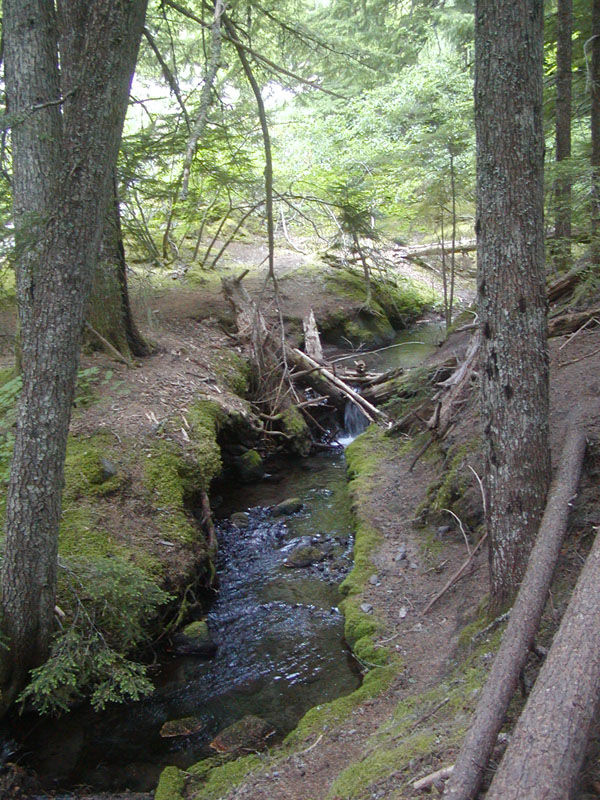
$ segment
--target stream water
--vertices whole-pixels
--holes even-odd
[[[304,460],[281,460],[271,465],[272,475],[258,484],[225,488],[217,510],[220,553],[218,564],[219,588],[207,609],[206,620],[217,650],[212,658],[164,655],[154,694],[140,702],[116,706],[101,714],[76,710],[59,721],[32,726],[23,744],[29,755],[26,761],[48,788],[66,789],[83,784],[104,791],[152,791],[164,766],[173,764],[184,768],[212,753],[208,745],[222,729],[251,713],[269,722],[279,738],[292,729],[309,708],[355,690],[361,677],[343,638],[343,618],[338,608],[340,597],[337,587],[352,565],[352,524],[342,449]],[[395,347],[362,357],[376,371],[419,363],[436,347],[442,333],[436,323],[399,334]],[[346,430],[337,439],[345,444],[365,428],[365,421],[352,405],[346,414]],[[193,734],[165,738],[160,732],[166,722],[193,716]],[[291,516],[276,516],[272,507],[290,497],[299,498],[303,507]],[[247,526],[232,525],[230,515],[245,511]],[[310,550],[317,558],[293,560],[303,548]]]
[[[152,696],[141,702],[114,707],[102,715],[76,711],[53,724],[51,734],[45,726],[31,732],[25,746],[34,754],[29,761],[47,786],[70,787],[84,783],[109,792],[126,788],[145,792],[155,787],[162,767],[172,763],[184,768],[214,752],[207,746],[220,730],[251,713],[269,721],[280,737],[291,730],[308,708],[354,690],[361,679],[343,637],[343,618],[337,607],[340,600],[338,586],[352,563],[352,524],[346,487],[344,458],[341,450],[335,454],[278,462],[269,481],[235,489],[235,494],[224,498],[217,512],[223,518],[217,526],[221,554],[218,562],[219,589],[208,609],[207,623],[218,650],[212,658],[166,656]],[[159,732],[166,721],[192,716],[198,729],[193,735],[162,738]],[[315,545],[324,557],[305,566],[287,567],[291,553],[308,544]],[[302,510],[291,516],[275,516],[270,507],[292,495],[303,502]],[[247,511],[248,527],[236,527],[227,518],[232,512]]]

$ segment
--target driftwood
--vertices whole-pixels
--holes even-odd
[[[548,335],[551,337],[563,335],[571,333],[575,331],[587,322],[595,318],[600,319],[600,307],[595,307],[584,311],[564,314],[550,319],[548,323]]]
[[[304,349],[307,354],[318,362],[323,362],[323,352],[319,334],[313,310],[311,308],[309,315],[303,320],[304,338]]]
[[[551,648],[515,730],[487,796],[487,800],[569,800],[574,794],[600,692],[600,544],[600,537],[596,536],[594,546],[588,557]]]
[[[482,692],[471,724],[456,762],[454,771],[446,786],[444,796],[445,800],[471,800],[476,795],[507,710],[538,628],[555,566],[566,528],[571,501],[577,490],[586,441],[582,423],[576,414],[570,419],[558,471],[553,482],[534,548],[529,559],[527,571],[512,610],[501,644]]]

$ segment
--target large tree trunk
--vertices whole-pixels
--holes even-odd
[[[60,46],[65,92],[69,93],[63,105],[64,134],[53,157],[54,174],[43,174],[46,152],[37,151],[37,131],[13,132],[13,162],[16,175],[30,161],[41,174],[47,203],[40,212],[44,218],[38,241],[26,241],[23,216],[31,208],[21,182],[15,181],[14,196],[21,247],[18,254],[19,292],[23,362],[23,387],[18,412],[16,439],[7,497],[5,553],[2,569],[2,627],[10,642],[10,652],[2,651],[2,703],[5,708],[26,681],[28,670],[45,659],[52,630],[52,619],[55,602],[57,547],[66,442],[77,372],[82,327],[98,252],[111,175],[116,160],[131,81],[145,14],[146,0],[65,0],[59,3],[62,31],[81,30],[78,20],[85,18],[86,37],[78,43],[82,55],[70,72],[67,45]],[[35,42],[30,41],[32,28],[51,14],[52,1],[3,0],[3,31],[6,49],[7,91],[13,111],[24,111],[31,105],[58,99],[47,95],[44,74],[57,75],[58,49],[43,27]],[[28,61],[21,61],[24,49],[30,53]]]
[[[519,719],[486,800],[570,800],[574,795],[600,693],[600,536],[596,540],[581,574],[569,605],[524,711]]]
[[[592,50],[590,83],[591,93],[591,143],[592,147],[591,158],[592,175],[591,180],[591,247],[592,263],[596,265],[600,264],[600,0],[592,0]]]
[[[109,198],[100,249],[98,265],[95,272],[87,316],[87,321],[92,330],[88,330],[86,337],[92,347],[101,347],[103,340],[113,347],[127,360],[132,356],[146,356],[151,350],[139,332],[132,315],[128,289],[127,272],[116,177],[113,173],[112,189]]]
[[[571,94],[572,72],[572,0],[558,0],[557,29],[556,110],[555,115],[556,161],[560,169],[560,163],[571,158]],[[557,270],[563,272],[569,270],[571,258],[571,177],[563,170],[557,176],[554,186],[555,218],[555,233],[554,262]]]
[[[495,614],[512,600],[522,577],[544,505],[549,473],[548,422],[548,376],[543,211],[542,54],[543,34],[543,0],[520,0],[510,3],[499,3],[494,0],[478,0],[476,7],[476,78],[478,293],[482,339],[481,362],[481,404],[486,453],[489,498],[487,520],[490,535],[491,613]]]

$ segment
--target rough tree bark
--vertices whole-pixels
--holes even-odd
[[[120,205],[117,189],[117,181],[115,171],[113,171],[112,187],[109,195],[100,248],[98,263],[95,272],[87,315],[87,321],[93,330],[86,336],[91,346],[97,348],[102,346],[102,341],[96,334],[113,346],[127,361],[133,356],[144,356],[149,354],[150,348],[141,335],[134,321],[130,301],[127,276],[127,266],[121,224]]]
[[[556,98],[555,126],[556,148],[556,164],[569,159],[571,154],[571,94],[572,72],[572,0],[559,0],[557,12]],[[557,270],[563,273],[569,269],[571,258],[571,177],[563,170],[558,175],[554,184],[554,200],[555,232],[554,263]]]
[[[591,180],[591,249],[592,263],[600,264],[600,0],[592,0],[591,72],[589,82],[591,94],[591,109],[590,113],[591,131],[591,143],[592,147],[591,158],[592,175]]]
[[[507,708],[517,686],[520,674],[534,640],[545,604],[554,569],[566,528],[572,496],[576,493],[586,444],[585,432],[578,416],[574,415],[567,432],[558,470],[548,501],[534,549],[531,554],[526,575],[511,613],[500,647],[477,705],[475,713],[444,794],[445,800],[470,800],[476,796],[482,777],[503,722]]]
[[[600,588],[598,579],[600,575],[600,537],[596,536],[595,543],[583,569],[568,607],[526,706],[518,722],[487,796],[487,800],[569,800],[574,797],[590,731],[600,695]]]
[[[57,547],[66,442],[77,372],[81,333],[101,236],[112,171],[115,163],[146,7],[147,0],[66,0],[58,4],[62,30],[80,30],[79,21],[84,17],[87,36],[79,44],[83,51],[76,69],[69,75],[70,87],[62,105],[62,124],[52,126],[52,168],[47,163],[49,143],[41,144],[35,127],[17,125],[13,131],[14,199],[16,214],[18,293],[23,359],[23,388],[18,410],[16,441],[7,496],[5,554],[2,569],[2,628],[10,642],[10,650],[1,652],[0,673],[4,710],[26,682],[28,671],[45,659],[51,635],[56,585]],[[11,108],[17,113],[58,99],[58,51],[52,0],[3,0],[3,31],[6,51],[7,91]],[[45,202],[32,210],[25,176],[37,173],[40,185],[34,194]],[[32,240],[26,216],[33,210],[41,218]]]
[[[485,441],[489,498],[487,522],[490,535],[491,613],[496,614],[511,602],[522,577],[544,505],[549,473],[548,422],[548,374],[543,212],[543,159],[542,100],[543,0],[520,0],[510,3],[498,3],[493,0],[478,0],[476,7],[476,57],[475,84],[477,160],[478,297],[482,338],[481,357],[481,407]]]

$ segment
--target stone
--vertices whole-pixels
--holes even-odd
[[[181,655],[213,656],[218,648],[211,635],[205,620],[200,620],[191,623],[184,627],[182,631],[175,634],[172,639],[173,646],[173,650],[176,654]]]
[[[263,460],[259,453],[255,450],[246,450],[244,454],[234,459],[235,465],[238,471],[239,478],[242,483],[250,483],[258,481],[262,479],[265,472]]]
[[[407,551],[406,546],[405,544],[401,544],[399,549],[398,551],[394,557],[394,561],[398,562],[399,561],[405,560],[407,557]]]
[[[297,568],[306,567],[319,562],[325,558],[325,553],[315,545],[311,544],[297,546],[293,549],[284,562],[284,566]]]
[[[236,512],[231,515],[230,520],[232,524],[239,528],[245,528],[249,526],[250,520],[250,515],[246,512]]]
[[[275,730],[271,724],[257,716],[248,715],[222,730],[210,744],[210,747],[220,753],[237,753],[241,751],[255,751],[265,747],[268,738],[274,734]]]
[[[303,506],[303,502],[298,498],[294,497],[285,500],[275,506],[273,510],[275,515],[280,515],[289,516],[301,510]]]
[[[101,474],[103,483],[111,478],[116,476],[118,472],[117,468],[112,462],[105,458],[101,458]]]
[[[202,717],[192,715],[178,719],[165,722],[161,728],[159,734],[163,738],[167,738],[192,735],[200,730],[205,726],[206,722]]]
[[[370,584],[376,586],[380,584],[379,576],[376,574],[374,574],[370,576],[369,581]]]
[[[364,614],[365,613],[372,613],[373,609],[373,608],[372,604],[368,603],[362,603],[360,607]]]

